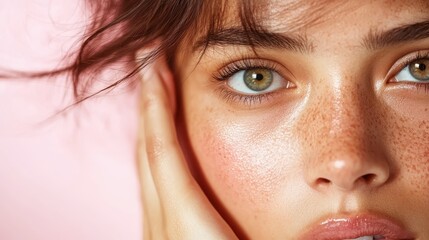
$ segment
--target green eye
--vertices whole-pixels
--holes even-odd
[[[429,59],[425,58],[426,59],[418,59],[409,64],[409,70],[411,75],[418,80],[425,81],[429,80]]]
[[[222,71],[222,77],[216,79],[225,80],[228,87],[241,96],[258,95],[265,95],[283,88],[287,89],[293,87],[293,83],[281,76],[276,69],[280,67],[276,64],[268,61],[258,60],[245,60],[232,63],[226,66]]]
[[[273,74],[271,70],[260,68],[256,68],[254,69],[250,69],[245,71],[244,74],[243,79],[246,86],[250,89],[254,91],[261,91],[265,90],[270,87],[273,81]]]

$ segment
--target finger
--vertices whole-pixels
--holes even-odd
[[[195,237],[199,237],[216,236],[212,239],[231,239],[235,236],[231,230],[210,203],[202,192],[199,186],[193,178],[188,168],[176,136],[173,114],[166,92],[162,79],[163,74],[157,73],[152,75],[151,79],[143,80],[142,95],[146,148],[148,160],[155,186],[163,208],[167,223],[171,229],[186,235],[186,239],[191,235]],[[183,222],[187,223],[185,226]]]
[[[141,187],[141,191],[143,211],[143,230],[145,235],[144,239],[152,239],[154,232],[161,232],[162,227],[161,218],[161,208],[159,200],[151,174],[145,151],[139,150],[139,172]],[[139,149],[146,149],[145,145],[143,141],[139,141]]]
[[[150,168],[151,168],[156,187],[161,198],[168,199],[174,198],[184,191],[197,187],[187,167],[177,139],[171,107],[168,100],[168,97],[164,88],[160,73],[155,72],[144,75],[151,78],[144,80],[142,88],[142,100],[144,124],[145,134],[146,150]]]
[[[144,112],[141,107],[140,111],[139,128],[137,150],[138,162],[138,166],[141,189],[141,193],[143,210],[143,223],[144,239],[153,239],[157,234],[162,232],[162,215],[160,201],[155,187],[150,169],[146,152],[146,148],[144,128]],[[144,72],[148,75],[152,75],[150,69]],[[145,78],[148,76],[144,76]]]

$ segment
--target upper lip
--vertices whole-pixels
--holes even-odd
[[[323,240],[335,240],[352,239],[365,236],[378,236],[383,237],[384,240],[411,240],[415,238],[410,232],[403,228],[401,224],[390,218],[371,214],[357,214],[353,216],[336,216],[328,218],[315,225],[316,226],[310,228],[310,230],[303,235],[302,239]]]

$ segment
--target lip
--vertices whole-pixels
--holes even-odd
[[[365,236],[383,236],[382,240],[412,240],[416,238],[410,232],[403,228],[401,224],[392,219],[371,214],[361,214],[353,216],[341,216],[329,218],[310,228],[310,230],[303,235],[300,239],[311,240],[335,240],[352,239]]]

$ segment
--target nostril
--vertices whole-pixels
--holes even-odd
[[[327,185],[328,185],[332,182],[328,179],[324,178],[318,178],[316,181],[316,185],[322,185],[320,186]]]
[[[333,184],[343,190],[350,190],[355,188],[356,186],[361,185],[371,185],[376,181],[377,175],[372,173],[371,173],[360,176],[359,178],[353,177],[346,177],[341,179],[337,178],[332,179],[320,177],[315,181],[315,185],[321,187],[328,187]]]
[[[366,174],[361,177],[367,185],[368,184],[372,184],[370,183],[374,182],[375,178],[376,178],[376,174]]]

